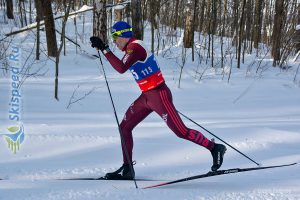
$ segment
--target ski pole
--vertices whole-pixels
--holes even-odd
[[[254,163],[258,166],[260,166],[260,164],[255,161],[240,151],[231,145],[226,142],[227,141],[222,140],[222,139],[211,132],[196,122],[179,111],[177,110],[178,113],[184,117],[198,126],[209,133],[210,134],[224,143],[239,153]]]
[[[99,59],[102,67],[103,73],[105,80],[106,84],[109,94],[112,105],[114,111],[114,115],[117,123],[120,136],[121,140],[121,143],[125,151],[125,155],[128,163],[130,167],[129,167],[132,174],[133,174],[133,166],[131,161],[130,161],[128,152],[123,135],[122,134],[119,122],[116,111],[112,96],[109,85],[107,79],[103,63],[100,55],[99,50],[97,51],[98,53]],[[135,187],[138,188],[135,177],[134,176],[133,180],[135,184]]]

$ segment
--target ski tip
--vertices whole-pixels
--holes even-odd
[[[291,166],[296,165],[299,163],[297,162],[293,162],[295,163],[284,164],[278,165],[274,165],[274,167],[278,166],[277,167],[287,166]],[[259,167],[269,167],[269,165],[265,165],[261,163]]]
[[[169,184],[167,183],[162,183],[160,184],[152,185],[144,187],[141,189],[146,189],[158,187],[163,186]]]
[[[290,165],[297,165],[299,163],[297,162],[293,163]]]

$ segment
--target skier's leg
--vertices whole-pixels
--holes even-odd
[[[133,143],[132,132],[133,128],[152,112],[145,104],[146,101],[142,93],[142,95],[132,103],[126,112],[122,121],[120,125],[120,131],[123,137],[126,148],[122,145],[123,160],[123,164],[119,169],[114,172],[107,173],[105,176],[106,179],[115,180],[123,179],[130,180],[134,179],[135,176],[134,169],[130,170],[130,167],[129,162],[133,163],[132,162],[132,157]],[[126,155],[126,151],[127,150],[128,155],[128,159]]]
[[[136,125],[137,125],[149,115],[152,111],[146,104],[146,100],[143,95],[142,93],[130,106],[126,112],[122,121],[120,125],[121,132],[123,136],[124,140],[128,153],[129,158],[129,162],[132,162],[133,139],[132,135],[132,131]],[[122,144],[123,158],[123,160],[124,164],[128,164],[128,160],[127,160],[125,152],[125,149]]]
[[[156,92],[152,92],[147,93],[147,103],[154,111],[160,115],[167,124],[170,129],[179,137],[193,142],[204,147],[210,151],[212,155],[213,159],[212,171],[216,171],[222,165],[223,159],[224,154],[226,150],[225,146],[221,144],[217,144],[209,140],[200,132],[186,127],[182,121],[172,101],[172,96],[171,92],[167,86],[161,88]]]
[[[186,127],[175,108],[173,103],[172,100],[172,95],[168,87],[166,86],[157,91],[159,91],[160,92],[152,93],[153,94],[147,93],[147,99],[151,99],[146,103],[150,104],[151,108],[157,113],[161,116],[168,126],[178,137],[191,141],[208,149],[208,150],[212,150],[214,146],[214,143],[209,140],[200,132]]]

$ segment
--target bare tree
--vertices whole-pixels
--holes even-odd
[[[240,67],[241,51],[243,38],[244,32],[245,15],[245,12],[246,0],[243,0],[241,17],[239,27],[238,48],[238,57],[237,68],[241,68]]]
[[[107,42],[107,23],[106,4],[106,0],[99,0],[101,1],[96,1],[94,5],[94,10],[93,29],[93,35],[96,36],[100,37],[103,41]]]
[[[23,26],[27,26],[28,23],[27,22],[26,12],[25,5],[25,0],[19,0],[18,7],[19,5],[19,15],[22,28]]]
[[[298,41],[296,45],[296,50],[297,52],[300,51],[300,31],[298,28],[297,33]],[[300,5],[298,5],[297,8],[297,22],[296,22],[299,26],[300,22]]]
[[[254,23],[253,34],[254,48],[258,48],[258,43],[260,42],[261,38],[262,20],[262,10],[263,0],[255,0],[255,8]]]
[[[57,55],[57,43],[55,31],[55,26],[52,9],[51,4],[51,0],[43,0],[45,1],[41,1],[43,9],[45,25],[46,33],[47,44],[48,56],[56,57]]]
[[[157,0],[150,0],[150,11],[149,15],[150,14],[151,30],[151,52],[154,53],[154,46],[155,40],[155,36],[154,32],[156,28],[157,30],[157,25],[156,20],[157,10],[155,9],[159,8],[157,6]]]
[[[175,3],[174,19],[173,28],[174,32],[176,30],[178,22],[178,17],[179,3],[180,0],[176,0]]]
[[[42,10],[42,5],[40,1],[39,0],[35,0],[36,16],[37,27],[36,44],[36,60],[39,60],[40,58],[40,22],[42,18],[43,14],[42,12],[43,8]]]
[[[132,22],[133,31],[136,38],[141,39],[143,39],[143,30],[142,17],[141,19],[142,13],[141,0],[132,0],[131,3]]]
[[[14,19],[13,8],[13,0],[6,0],[7,11],[7,15],[8,19]]]
[[[281,41],[282,43],[281,36],[284,20],[283,22],[284,16],[284,0],[276,0],[275,5],[275,11],[274,22],[272,40],[272,55],[274,59],[273,66],[276,66],[278,63],[279,65],[281,54],[280,56]]]
[[[184,34],[183,43],[185,48],[191,48],[193,44],[193,19],[192,6],[192,2],[188,1],[186,5],[186,16],[185,21]]]
[[[59,49],[58,49],[56,58],[55,63],[56,68],[55,73],[55,99],[58,100],[59,100],[58,95],[58,84],[59,68],[60,54],[65,43],[64,41],[65,39],[65,29],[67,21],[69,16],[71,5],[72,0],[68,0],[68,4],[66,1],[67,0],[63,0],[64,10],[65,15],[62,22],[62,29],[61,33],[60,44]]]
[[[116,9],[115,10],[115,20],[118,21],[122,20],[123,18],[123,9],[118,9],[120,8]],[[116,0],[117,4],[122,3],[122,0],[117,0],[117,2]]]

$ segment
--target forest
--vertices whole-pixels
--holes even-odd
[[[111,44],[111,28],[113,23],[121,20],[129,22],[132,26],[136,38],[143,39],[145,27],[149,25],[151,32],[151,51],[157,55],[160,53],[164,56],[172,53],[171,48],[177,45],[179,39],[181,45],[181,58],[176,61],[180,70],[180,78],[187,59],[197,62],[197,68],[195,72],[196,79],[201,80],[204,71],[208,69],[224,69],[228,64],[232,68],[240,68],[245,62],[245,55],[252,55],[253,64],[259,69],[264,59],[272,59],[272,66],[287,70],[290,66],[288,60],[297,60],[300,48],[300,26],[300,3],[296,0],[245,0],[241,1],[235,0],[166,0],[162,1],[156,0],[135,0],[129,1],[89,0],[0,0],[0,23],[3,28],[0,31],[0,56],[2,69],[7,72],[8,68],[7,59],[7,50],[16,35],[26,32],[34,39],[34,44],[27,51],[31,52],[26,60],[31,60],[31,63],[37,62],[42,54],[55,63],[56,73],[55,89],[58,87],[58,82],[60,59],[61,54],[66,55],[68,51],[66,45],[70,44],[76,46],[76,54],[78,48],[83,51],[79,43],[88,44],[89,33]],[[68,22],[73,24],[69,27],[75,31],[75,35],[69,36],[65,33]],[[46,37],[46,46],[41,44],[41,31]],[[92,30],[86,30],[86,24],[92,23]],[[30,74],[23,72],[24,78],[33,74],[38,74],[37,71]],[[28,72],[31,65],[30,63],[23,69]],[[85,18],[89,13],[93,18]],[[231,77],[229,71],[228,82]],[[56,89],[55,98],[58,98]]]

